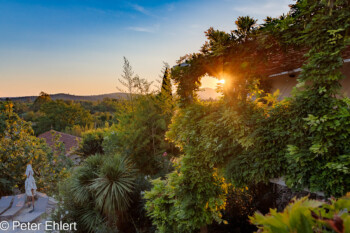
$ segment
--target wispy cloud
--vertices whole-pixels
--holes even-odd
[[[151,28],[143,27],[128,27],[127,29],[132,31],[143,32],[147,32],[149,33],[154,32]]]
[[[128,27],[127,29],[133,31],[140,32],[153,33],[159,30],[160,25],[158,24],[155,25],[147,27],[137,26],[132,27]]]
[[[166,18],[164,15],[164,11],[171,12],[175,10],[176,8],[175,4],[173,3],[164,4],[154,8],[146,8],[142,6],[143,5],[129,3],[130,6],[133,10],[146,16],[148,16],[159,20],[166,19]],[[162,15],[164,16],[161,16]]]
[[[131,7],[136,11],[148,16],[154,16],[150,11],[146,9],[142,6],[137,4],[131,4]]]

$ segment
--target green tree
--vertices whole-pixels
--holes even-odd
[[[170,73],[170,69],[168,64],[164,64],[164,73],[162,79],[161,89],[160,94],[161,95],[165,96],[167,98],[171,98],[172,96],[172,87]]]
[[[0,103],[0,175],[2,188],[0,192],[0,195],[9,194],[12,192],[13,188],[18,188],[22,191],[24,191],[25,172],[26,166],[31,161],[35,173],[38,189],[47,193],[50,194],[56,190],[58,182],[68,176],[68,170],[71,165],[71,161],[62,153],[61,154],[59,149],[54,152],[48,147],[44,141],[34,136],[30,124],[19,118],[17,114],[12,111],[12,103],[10,102]],[[60,149],[63,146],[58,144],[55,146]]]
[[[106,130],[101,129],[97,129],[97,130],[88,131],[83,133],[82,138],[82,143],[81,141],[79,152],[85,157],[96,154],[102,154],[104,153],[103,146],[104,135],[106,131]]]
[[[140,171],[144,174],[154,175],[165,169],[169,169],[169,158],[179,153],[172,144],[165,141],[165,133],[170,122],[174,108],[174,104],[171,91],[171,86],[169,70],[165,68],[162,88],[158,94],[148,93],[150,83],[137,77],[131,80],[129,75],[129,82],[125,82],[125,86],[129,86],[129,90],[135,94],[130,99],[126,101],[123,109],[116,114],[116,121],[119,122],[109,129],[107,131],[103,145],[104,153],[113,153],[117,152],[123,155],[130,157]],[[125,74],[133,74],[131,67],[128,61],[125,58],[124,70],[125,68]],[[169,156],[162,156],[167,152]]]
[[[126,103],[130,104],[131,110],[132,111],[134,111],[135,107],[134,106],[134,101],[138,96],[136,95],[142,95],[147,94],[149,93],[152,82],[149,82],[145,79],[140,78],[138,75],[134,75],[134,72],[130,63],[125,56],[124,58],[123,56],[124,62],[123,69],[123,73],[119,79],[118,80],[121,86],[123,86],[124,87],[117,86],[117,89],[127,94],[128,98],[128,102]]]
[[[194,104],[184,109],[180,109],[174,117],[167,133],[167,138],[179,148],[183,154],[180,158],[181,159],[174,172],[168,175],[166,180],[163,181],[157,180],[153,182],[154,186],[150,192],[146,192],[145,198],[147,199],[146,207],[149,214],[160,232],[195,232],[200,229],[203,232],[207,232],[207,225],[212,224],[214,221],[220,223],[224,222],[220,211],[225,208],[227,185],[222,175],[221,168],[227,155],[228,146],[233,147],[231,138],[225,139],[226,134],[215,126],[218,122],[220,125],[218,110],[217,106]],[[211,141],[216,139],[216,143]]]
[[[146,174],[156,174],[164,167],[163,160],[163,156],[164,152],[167,152],[169,157],[176,155],[177,151],[172,144],[166,142],[164,138],[167,127],[170,122],[172,112],[169,109],[164,112],[156,97],[152,95],[147,96],[139,96],[134,102],[134,111],[128,111],[122,112],[117,116],[118,124],[108,130],[103,145],[105,153],[118,152],[130,157],[140,171]]]
[[[41,106],[44,104],[49,102],[52,101],[52,100],[49,94],[46,93],[42,91],[39,95],[35,100],[32,106],[31,107],[33,111],[39,111]]]
[[[75,125],[79,125],[84,127],[89,126],[93,124],[91,114],[86,110],[82,108],[80,104],[77,104],[73,102],[66,102],[62,100],[57,100],[46,103],[41,106],[40,111],[44,114],[38,120],[34,126],[35,132],[39,134],[52,129],[59,131],[63,131],[67,128],[71,128]]]
[[[247,37],[257,28],[255,28],[257,20],[254,19],[248,16],[239,16],[235,22],[237,29],[231,32],[239,39],[237,40],[241,40],[245,41],[249,38]]]

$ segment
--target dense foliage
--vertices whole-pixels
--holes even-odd
[[[162,168],[162,163],[160,163],[165,152],[170,156],[176,155],[176,151],[172,145],[165,141],[164,137],[171,115],[168,115],[162,108],[157,99],[153,96],[145,96],[134,100],[134,110],[126,111],[117,115],[118,123],[108,131],[104,142],[104,146],[107,152],[119,151],[133,160],[139,170],[146,174],[157,174]]]
[[[292,232],[297,233],[331,232],[343,233],[350,232],[350,217],[348,209],[350,205],[350,196],[348,195],[337,200],[333,199],[330,203],[325,203],[320,201],[310,200],[305,197],[301,199],[293,199],[291,203],[280,213],[274,209],[270,210],[269,214],[265,216],[259,213],[255,213],[250,219],[252,223],[257,225],[262,233],[288,233]]]
[[[104,137],[106,130],[104,129],[99,129],[95,130],[91,130],[83,133],[82,137],[82,141],[80,144],[79,153],[84,157],[85,157],[96,154],[102,154],[104,153],[103,144]]]
[[[113,153],[117,152],[129,157],[140,171],[146,175],[153,175],[167,172],[171,167],[169,163],[169,159],[177,156],[178,150],[170,143],[165,140],[165,135],[173,115],[174,107],[170,81],[169,72],[165,67],[161,90],[157,93],[147,93],[150,84],[136,76],[129,76],[134,73],[128,61],[124,66],[125,71],[124,80],[126,87],[129,91],[133,91],[133,95],[129,95],[128,100],[120,112],[116,114],[116,119],[118,123],[108,129],[104,137],[103,146],[105,153]],[[132,84],[133,88],[127,87]]]
[[[42,105],[46,103],[51,102],[52,100],[49,94],[45,93],[46,92],[41,92],[37,98],[36,98],[31,107],[32,110],[35,111],[39,111]]]
[[[115,118],[115,114],[122,110],[123,106],[125,106],[125,101],[122,96],[115,96],[115,98],[105,98],[102,100],[93,101],[83,100],[61,100],[59,99],[53,100],[50,95],[42,91],[39,96],[33,101],[20,99],[13,102],[13,111],[26,121],[32,123],[35,135],[38,135],[51,129],[52,129],[81,137],[84,132],[96,129],[102,129],[110,126],[117,122]]]
[[[214,220],[220,223],[223,222],[220,210],[224,209],[225,205],[225,198],[227,191],[227,186],[223,178],[212,169],[208,171],[208,167],[204,167],[200,160],[200,156],[192,155],[183,160],[181,168],[171,173],[167,176],[167,180],[162,180],[158,179],[153,181],[154,186],[151,191],[145,193],[145,198],[147,199],[146,208],[149,214],[152,219],[152,223],[157,226],[158,232],[192,232],[200,228],[206,229],[206,225],[213,223]]]
[[[350,190],[349,181],[349,119],[350,113],[349,100],[339,95],[340,81],[343,77],[340,71],[343,63],[342,52],[349,44],[350,12],[350,5],[348,1],[310,1],[302,0],[291,6],[290,14],[276,19],[267,18],[265,24],[260,27],[255,27],[255,21],[247,17],[240,17],[236,22],[238,29],[228,33],[210,28],[206,33],[208,39],[199,53],[185,56],[179,59],[179,65],[172,70],[172,78],[178,86],[177,92],[180,98],[180,109],[173,118],[167,137],[177,145],[183,153],[175,171],[167,176],[167,180],[155,180],[153,189],[144,196],[147,200],[147,210],[159,232],[193,232],[200,230],[206,232],[205,226],[215,221],[222,222],[221,214],[226,198],[226,182],[222,177],[222,173],[237,187],[249,186],[261,182],[268,182],[270,178],[284,177],[288,186],[300,190],[307,188],[312,191],[324,191],[326,195],[341,196]],[[269,84],[264,77],[264,57],[268,57],[275,52],[279,53],[284,48],[301,49],[310,48],[292,97],[281,101],[277,101],[278,93],[267,94]],[[220,90],[225,94],[222,101],[212,104],[200,103],[196,97],[196,92],[200,85],[200,80],[205,74],[225,79],[225,86]]]
[[[125,84],[125,88],[133,93],[128,94],[126,99],[118,106],[118,111],[113,112],[113,124],[102,129],[96,129],[87,131],[82,134],[82,141],[78,152],[82,155],[84,162],[80,166],[76,167],[70,178],[61,183],[59,196],[61,203],[58,210],[55,214],[55,219],[65,221],[78,223],[79,231],[84,232],[142,232],[146,229],[151,229],[151,223],[144,210],[145,202],[141,194],[152,186],[149,181],[151,175],[154,178],[163,177],[173,169],[171,159],[177,156],[178,151],[173,144],[165,140],[165,135],[173,113],[174,105],[168,68],[164,69],[162,87],[158,93],[149,93],[147,90],[150,84],[145,80],[134,75],[130,64],[125,58],[124,71],[121,81]]]
[[[59,100],[54,101],[43,92],[31,107],[34,112],[26,114],[28,105],[17,105],[16,111],[31,119],[37,134],[52,128],[80,135],[84,130],[80,152],[86,159],[62,185],[60,192],[61,204],[55,218],[68,222],[77,221],[81,232],[111,232],[115,230],[135,232],[148,224],[143,207],[158,232],[208,232],[208,225],[228,224],[225,218],[233,207],[239,208],[232,216],[241,219],[259,208],[254,199],[265,184],[272,178],[282,177],[288,186],[298,190],[323,191],[326,195],[339,197],[350,191],[350,100],[341,96],[339,81],[344,78],[340,70],[343,64],[342,53],[350,43],[350,2],[343,0],[298,0],[288,14],[275,19],[267,17],[263,25],[257,27],[256,20],[247,16],[239,17],[235,23],[237,28],[229,33],[210,28],[205,32],[207,39],[200,52],[180,58],[177,66],[171,70],[165,66],[161,90],[157,93],[150,93],[151,83],[134,74],[129,62],[125,57],[123,74],[119,80],[126,93],[126,99],[119,102],[108,99],[97,103],[83,102],[79,103]],[[54,152],[47,152],[41,141],[33,137],[31,127],[12,112],[10,105],[1,105],[0,126],[0,173],[0,189],[4,194],[24,179],[18,174],[28,161],[33,160],[34,171],[40,169],[45,173],[61,167],[55,165],[61,159]],[[281,213],[272,210],[270,215],[255,214],[250,220],[265,232],[320,232],[324,230],[339,232],[349,231],[349,196],[328,204],[304,199],[296,200]],[[289,50],[308,51],[298,79],[298,84],[290,98],[278,101],[278,92],[269,93],[269,82],[264,71],[272,54]],[[224,94],[221,100],[213,102],[199,102],[196,93],[200,86],[200,80],[206,74],[227,81],[219,90]],[[177,96],[172,96],[171,79],[177,86]],[[63,175],[59,174],[49,181],[53,183]],[[43,162],[51,168],[40,167]],[[149,182],[150,176],[153,180],[151,190]],[[174,104],[178,97],[178,109]]]
[[[291,9],[290,14],[279,19],[267,18],[264,26],[248,30],[243,27],[252,27],[254,21],[242,17],[237,20],[236,24],[241,27],[230,34],[212,29],[207,32],[208,41],[200,53],[185,57],[189,66],[175,68],[172,75],[179,86],[178,93],[181,97],[182,107],[194,102],[191,93],[198,87],[200,78],[206,73],[221,78],[220,70],[224,70],[227,87],[223,89],[225,96],[221,113],[209,112],[213,115],[219,115],[222,120],[226,120],[225,124],[220,124],[220,120],[216,120],[212,130],[224,131],[226,136],[232,140],[231,146],[236,147],[228,152],[229,161],[226,172],[233,183],[240,185],[247,185],[283,175],[289,187],[302,189],[307,187],[312,191],[324,191],[329,195],[340,196],[349,190],[348,157],[349,107],[347,98],[339,98],[340,81],[343,77],[340,71],[343,63],[341,55],[343,50],[349,45],[349,3],[345,1],[336,1],[329,4],[325,1],[298,1]],[[260,72],[259,56],[266,54],[266,49],[276,42],[281,46],[299,48],[311,48],[307,55],[307,60],[302,69],[298,86],[291,98],[278,103],[274,95],[267,95],[261,90],[262,78]],[[248,51],[253,52],[258,47],[258,51],[249,57]],[[266,42],[266,37],[275,39]],[[188,138],[191,134],[186,134],[182,138]],[[210,139],[207,143],[217,142]]]
[[[344,78],[340,70],[343,64],[341,53],[350,43],[348,35],[350,27],[350,5],[348,1],[337,1],[331,4],[321,1],[312,1],[307,4],[303,2],[297,5],[299,17],[307,18],[311,13],[315,16],[306,20],[308,24],[297,39],[311,48],[307,55],[308,59],[306,64],[302,68],[299,82],[304,88],[295,94],[292,107],[294,112],[299,114],[298,120],[303,123],[291,122],[299,126],[300,131],[292,132],[297,136],[288,148],[287,158],[289,162],[289,169],[286,175],[287,184],[296,187],[309,187],[312,191],[323,190],[330,194],[338,196],[350,190],[350,176],[346,171],[349,164],[349,140],[348,135],[350,131],[349,124],[350,109],[348,99],[336,99],[339,94],[340,85],[339,81]],[[302,137],[303,141],[296,139]],[[299,137],[298,133],[302,133]]]
[[[129,210],[131,199],[130,197],[133,191],[136,178],[136,172],[130,160],[119,155],[95,155],[87,158],[81,166],[75,169],[71,177],[61,185],[60,205],[55,214],[54,219],[66,222],[77,222],[79,228],[79,232],[118,232],[116,227],[122,230],[128,217],[127,211]]]
[[[81,107],[80,105],[73,102],[65,102],[61,100],[55,100],[57,101],[52,101],[45,103],[40,107],[40,112],[44,114],[38,118],[38,122],[35,126],[36,132],[39,134],[47,131],[53,129],[59,131],[63,131],[67,128],[71,128],[75,125],[83,126],[83,127],[92,125],[92,118],[89,112]]]
[[[26,122],[19,118],[17,114],[12,111],[12,103],[9,102],[0,103],[0,187],[1,185],[0,195],[8,194],[12,193],[13,189],[17,188],[24,192],[25,171],[27,164],[31,162],[35,173],[35,177],[38,188],[41,191],[51,194],[57,190],[57,183],[67,177],[69,167],[72,166],[72,162],[64,155],[62,146],[56,139],[55,151],[53,151],[47,146],[45,142],[33,135],[33,131],[29,123]]]

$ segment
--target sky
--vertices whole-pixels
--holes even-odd
[[[90,95],[117,92],[118,80],[122,73],[123,55],[129,60],[135,73],[141,77],[154,82],[160,77],[164,61],[171,66],[175,65],[177,60],[185,54],[197,52],[205,40],[204,32],[210,27],[228,32],[235,29],[234,21],[237,17],[248,15],[256,19],[261,24],[266,16],[277,17],[282,14],[288,12],[292,0],[171,0],[158,1],[154,0],[135,1],[113,0],[0,0],[0,97],[8,97],[37,95],[42,91],[50,94],[59,93],[66,93],[80,95]],[[216,81],[209,79],[204,79],[202,87],[214,87]]]

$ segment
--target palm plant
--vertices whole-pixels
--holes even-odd
[[[248,16],[239,16],[235,22],[237,29],[232,32],[239,38],[237,39],[241,40],[246,41],[248,37],[248,36],[255,28],[255,27],[257,20],[254,19]]]
[[[60,189],[63,193],[62,192],[63,200],[63,212],[68,211],[70,216],[65,216],[72,219],[69,221],[76,221],[79,227],[78,232],[97,232],[96,229],[101,229],[101,225],[103,227],[105,218],[95,207],[94,202],[94,198],[93,194],[90,190],[89,187],[93,179],[98,178],[98,170],[102,165],[104,160],[102,155],[95,155],[87,158],[82,166],[76,168],[70,179],[68,179]]]
[[[99,211],[95,209],[92,205],[87,205],[85,206],[81,206],[76,212],[78,219],[77,224],[78,222],[79,229],[81,232],[108,233],[116,232],[118,231],[114,231],[108,227],[105,223],[105,218],[101,215]]]
[[[118,155],[113,156],[109,157],[105,160],[100,169],[99,174],[97,178],[93,179],[89,187],[91,191],[94,195],[96,207],[101,210],[104,215],[109,216],[113,216],[116,214],[121,213],[127,210],[130,205],[131,200],[129,195],[132,193],[135,179],[136,179],[136,171],[133,166],[130,160],[125,157],[122,157]]]
[[[95,155],[87,158],[84,163],[83,166],[76,168],[73,175],[72,174],[71,183],[72,197],[76,203],[83,204],[87,203],[93,199],[93,195],[90,191],[89,187],[93,179],[97,178],[98,176],[98,171],[102,165],[104,161],[103,156],[99,155]]]
[[[68,211],[70,216],[64,216],[70,218],[77,222],[78,226],[80,232],[112,232],[116,231],[123,226],[124,216],[130,205],[131,201],[130,195],[133,191],[134,182],[136,178],[136,171],[129,159],[118,155],[95,155],[87,158],[81,166],[76,168],[71,178],[65,182],[66,188],[63,193],[63,212]]]

